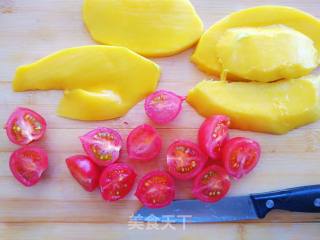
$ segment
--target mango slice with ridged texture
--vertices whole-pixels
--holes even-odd
[[[155,57],[169,56],[182,51],[190,47],[198,41],[203,31],[203,25],[201,21],[189,0],[84,0],[83,15],[84,21],[92,37],[98,42],[109,45],[120,46],[126,47],[144,56]]]
[[[219,53],[220,49],[217,45],[221,37],[225,34],[230,34],[234,28],[238,28],[237,37],[243,40],[248,33],[246,29],[251,27],[251,34],[253,28],[256,28],[258,33],[260,28],[275,25],[282,25],[302,34],[311,40],[317,53],[320,53],[320,36],[318,33],[320,30],[320,21],[316,18],[304,12],[291,7],[277,6],[260,6],[239,11],[231,14],[211,26],[210,29],[203,34],[191,59],[200,69],[210,74],[218,76],[223,72],[223,65],[220,63],[224,60],[226,53]],[[300,71],[301,67],[300,65],[295,73],[292,69],[287,70],[286,67],[291,68],[290,63],[284,66],[278,65],[278,68],[274,68],[273,64],[284,62],[277,58],[282,55],[276,54],[272,54],[278,50],[281,53],[291,49],[297,57],[304,49],[293,49],[300,44],[293,42],[286,46],[281,47],[283,44],[280,39],[279,42],[272,43],[275,50],[270,51],[264,42],[258,43],[258,45],[251,44],[244,45],[245,50],[240,53],[247,54],[249,59],[251,54],[258,56],[265,54],[271,59],[267,63],[273,67],[273,69],[266,69],[265,71],[274,71],[269,79],[265,76],[254,73],[255,67],[253,62],[248,63],[253,70],[247,77],[239,76],[235,74],[228,74],[228,79],[237,80],[245,78],[250,79],[266,81],[272,81],[276,78],[282,78],[302,75],[312,70],[315,66],[306,67],[306,71]],[[256,44],[259,40],[251,35],[251,40]],[[299,63],[299,61],[294,59],[286,59],[290,62]],[[287,30],[287,38],[293,39],[292,31],[289,35]],[[236,46],[230,45],[229,49],[236,50]],[[233,43],[237,42],[238,38],[233,38]],[[309,50],[314,47],[310,45],[308,48]],[[320,61],[316,59],[316,65]],[[278,36],[283,36],[278,34],[273,33]],[[222,40],[219,47],[223,44]],[[256,62],[261,61],[257,58]],[[303,42],[301,45],[306,45]],[[244,60],[247,57],[243,56]],[[291,71],[291,74],[286,73]]]
[[[231,119],[231,127],[236,129],[247,130],[277,134],[283,134],[295,128],[315,121],[320,118],[320,76],[306,76],[298,79],[284,80],[271,83],[247,82],[209,81],[203,81],[197,84],[189,93],[187,97],[188,103],[192,106],[202,115],[206,117],[216,114],[223,114],[228,115]]]
[[[64,96],[61,100],[57,111],[58,115],[62,116],[66,116],[71,119],[92,120],[98,120],[111,119],[116,118],[125,114],[132,107],[127,101],[123,101],[119,96],[115,94],[111,91],[102,91],[96,92],[79,89],[73,90],[65,90]]]
[[[104,120],[119,117],[123,115],[137,103],[155,90],[160,76],[160,70],[158,65],[126,48],[121,47],[101,46],[85,46],[62,50],[31,64],[22,66],[17,69],[13,84],[13,89],[17,91],[58,89],[67,90],[64,97],[61,102],[58,111],[59,115],[64,117],[82,120]]]
[[[284,78],[285,79],[298,78],[308,74],[316,68],[318,64],[318,54],[312,40],[303,34],[291,28],[281,25],[271,25],[271,26],[255,28],[249,27],[232,28],[227,30],[217,42],[217,55],[222,67],[222,71],[226,71],[239,78],[249,80],[264,82],[269,82]]]

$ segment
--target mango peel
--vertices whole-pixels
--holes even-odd
[[[13,84],[14,91],[42,90],[66,90],[64,98],[61,101],[57,112],[61,116],[68,118],[83,120],[105,120],[122,116],[137,103],[155,90],[160,76],[160,70],[158,65],[126,48],[121,47],[103,46],[85,46],[73,48],[65,49],[55,53],[28,65],[21,66],[17,69]]]

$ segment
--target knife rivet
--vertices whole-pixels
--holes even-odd
[[[316,207],[320,207],[320,198],[316,198],[314,201],[314,206]]]
[[[274,207],[274,201],[272,200],[267,200],[266,203],[266,207],[270,209]]]

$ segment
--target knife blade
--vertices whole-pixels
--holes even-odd
[[[311,186],[306,186],[265,193],[253,194],[246,196],[233,196],[225,198],[216,203],[207,203],[196,200],[178,200],[174,201],[168,206],[163,208],[155,209],[143,207],[137,211],[131,219],[134,221],[173,223],[198,223],[221,222],[232,222],[244,220],[251,220],[264,218],[272,209],[279,209],[300,212],[305,212],[320,213],[320,185],[309,185]]]

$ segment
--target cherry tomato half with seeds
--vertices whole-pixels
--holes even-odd
[[[150,160],[154,159],[157,155],[159,155],[162,145],[162,141],[160,136],[155,128],[147,124],[144,124],[137,127],[131,131],[127,139],[127,147],[128,155],[130,159],[141,160]]]
[[[48,158],[47,154],[43,149],[36,147],[31,147],[27,146],[19,149],[13,152],[10,157],[9,166],[12,173],[17,180],[25,186],[29,187],[34,185],[38,183],[43,173],[48,167]]]
[[[82,155],[75,155],[66,159],[66,163],[69,170],[71,174],[75,179],[86,191],[90,192],[94,191],[97,187],[99,183],[100,171],[99,167],[93,163],[93,162],[88,156]]]
[[[198,136],[198,142],[201,149],[204,153],[208,155],[211,159],[216,160],[221,160],[221,155],[222,147],[224,143],[228,138],[229,134],[228,135],[229,130],[230,120],[228,116],[222,115],[215,115],[206,119],[202,124],[199,129]]]
[[[83,146],[84,150],[87,154],[97,165],[102,166],[106,166],[113,163],[118,160],[122,146],[122,139],[119,133],[112,129],[108,128],[100,127],[89,132],[80,138],[80,140]]]
[[[207,157],[200,149],[196,144],[190,141],[184,140],[175,140],[169,147],[167,153],[167,169],[170,174],[178,179],[187,180],[185,179],[190,179],[196,176],[203,168],[207,160]]]
[[[7,122],[5,127],[7,135],[10,141],[15,144],[22,145],[26,145],[43,137],[46,129],[46,121],[42,116],[30,109],[26,108],[19,107],[11,114]]]
[[[124,163],[115,163],[117,164],[112,164],[106,167],[102,173],[99,181],[100,189],[103,198],[107,201],[115,201],[124,198],[131,190],[134,184],[136,178],[136,174],[132,168],[128,165]]]
[[[259,144],[254,140],[242,137],[236,137],[229,140],[224,144],[222,154],[223,163],[226,170],[228,174],[238,179],[249,173],[257,164],[259,160],[261,153],[261,149]]]
[[[165,124],[170,122],[175,119],[180,112],[182,108],[182,104],[185,99],[185,97],[178,96],[178,95],[170,91],[162,90],[158,90],[146,98],[144,108],[145,106],[145,111],[148,117],[156,123],[161,124]]]
[[[152,208],[160,208],[169,205],[173,200],[175,196],[175,190],[174,181],[172,177],[167,173],[163,171],[157,170],[148,173],[140,180],[135,194],[136,196],[145,207]]]
[[[192,191],[193,196],[202,201],[214,203],[222,199],[228,192],[231,186],[231,182],[229,177],[226,171],[222,167],[215,165],[211,165],[203,170],[199,175],[195,178],[193,186]]]

